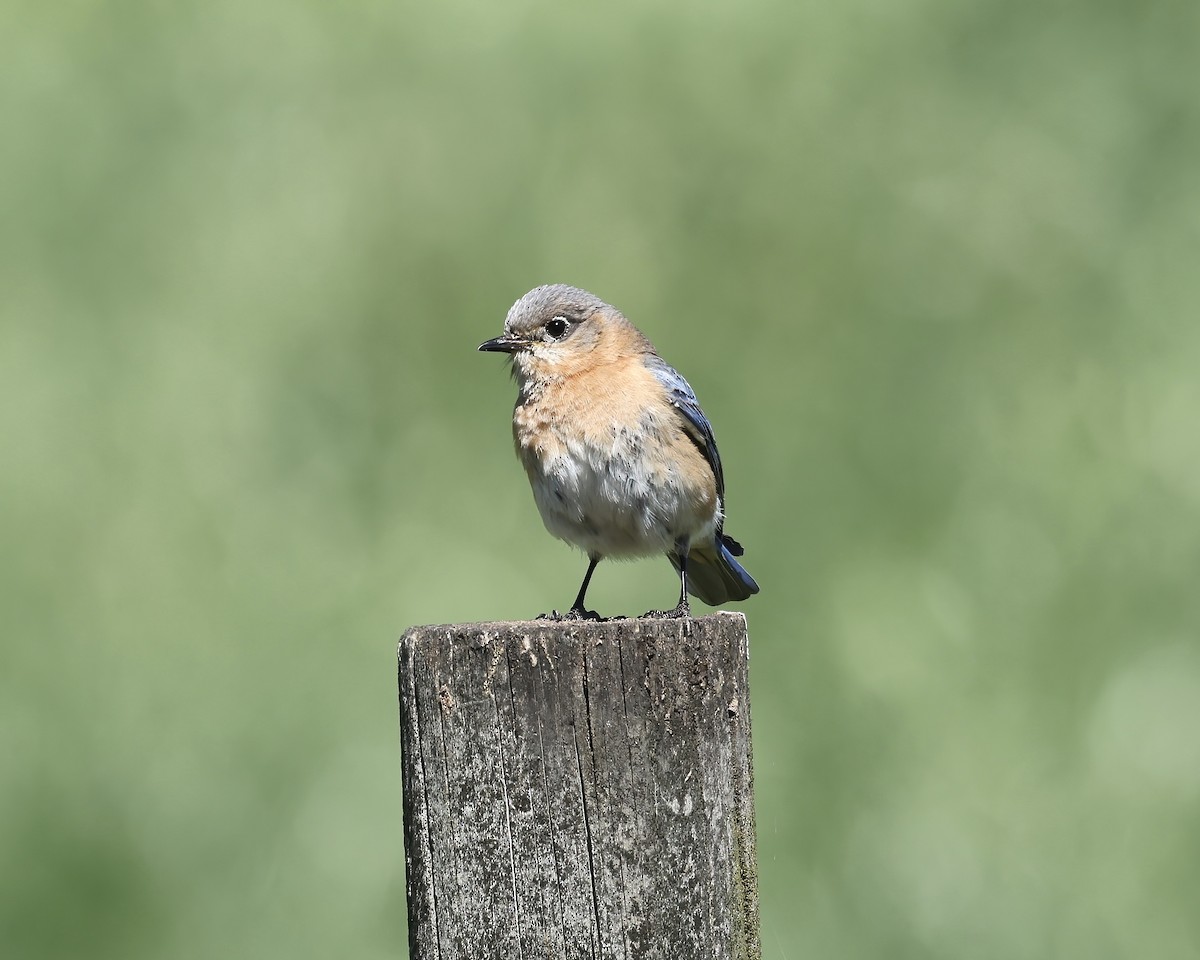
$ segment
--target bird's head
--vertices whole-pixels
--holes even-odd
[[[511,356],[515,375],[521,383],[538,383],[569,376],[627,353],[640,352],[649,344],[615,308],[584,290],[559,283],[536,287],[516,301],[506,316],[503,335],[479,345],[479,351],[507,353]]]

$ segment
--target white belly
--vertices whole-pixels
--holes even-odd
[[[582,548],[585,552],[609,557],[640,556],[673,551],[680,538],[692,542],[712,538],[717,518],[712,502],[706,504],[685,487],[680,474],[660,458],[648,457],[628,432],[620,431],[609,447],[602,448],[580,441],[564,441],[555,453],[531,466],[530,474],[535,500],[547,529],[555,536]]]

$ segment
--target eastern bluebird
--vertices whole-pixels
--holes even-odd
[[[509,353],[519,392],[512,421],[516,451],[527,473],[540,514],[549,533],[583,549],[590,559],[588,568],[568,618],[597,617],[585,608],[585,593],[600,559],[666,554],[681,576],[679,604],[665,616],[688,617],[688,592],[710,605],[749,598],[760,588],[734,558],[743,554],[742,546],[723,532],[725,497],[722,465],[711,427],[687,381],[656,354],[652,344],[617,309],[584,290],[557,284],[537,287],[520,298],[507,313],[503,335],[481,344],[480,351]]]

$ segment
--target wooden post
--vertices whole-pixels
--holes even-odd
[[[590,960],[758,960],[759,941],[746,620],[741,614],[720,613],[691,620],[618,620],[607,622],[505,622],[412,628],[400,640],[399,666],[404,815],[410,960],[586,958]]]

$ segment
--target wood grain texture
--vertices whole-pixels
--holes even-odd
[[[400,643],[399,666],[409,938],[411,960],[533,958],[751,960],[759,957],[746,621],[740,614],[722,613],[688,621],[621,620],[603,623],[512,622],[420,627],[407,631]]]

